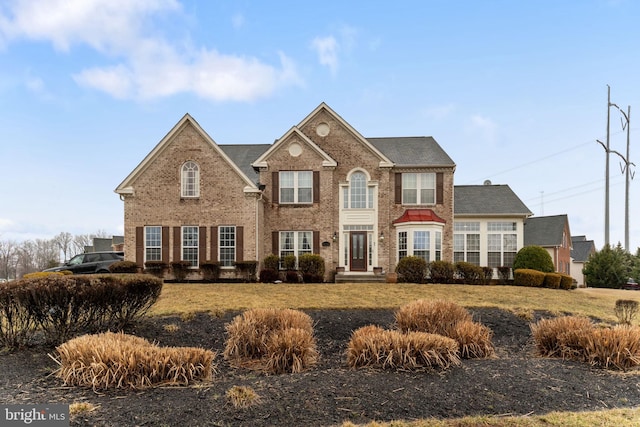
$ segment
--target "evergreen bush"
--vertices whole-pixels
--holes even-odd
[[[448,284],[454,283],[455,267],[451,262],[442,260],[431,262],[428,267],[429,272],[429,276],[431,283]]]
[[[520,249],[514,258],[513,267],[514,270],[519,269],[531,269],[547,273],[554,272],[554,265],[551,256],[547,251],[547,250],[539,246],[532,245],[530,246],[526,246]]]
[[[299,257],[298,262],[299,271],[302,276],[303,282],[308,283],[321,283],[324,281],[325,267],[325,261],[319,254],[304,254]]]
[[[427,263],[423,258],[415,256],[408,256],[401,259],[396,266],[396,271],[401,281],[411,283],[424,283],[427,273]]]

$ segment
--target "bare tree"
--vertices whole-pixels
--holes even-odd
[[[73,241],[73,237],[70,233],[66,232],[62,232],[53,238],[53,239],[59,248],[63,255],[63,259],[65,262],[71,257],[68,257],[72,241]]]
[[[0,240],[0,278],[7,278],[16,277],[17,252],[18,246],[15,241],[8,240],[4,241]]]
[[[73,239],[71,246],[73,253],[69,256],[73,256],[77,254],[85,252],[85,248],[92,245],[93,236],[89,234],[83,235],[75,235]]]

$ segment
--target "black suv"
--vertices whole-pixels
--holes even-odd
[[[124,252],[90,252],[76,255],[63,265],[56,267],[44,270],[46,272],[54,272],[66,270],[70,271],[74,274],[110,273],[109,266],[116,262],[124,260]]]

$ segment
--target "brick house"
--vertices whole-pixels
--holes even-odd
[[[115,190],[124,202],[125,256],[141,266],[147,261],[188,260],[195,268],[204,260],[220,261],[226,275],[234,276],[234,262],[253,260],[261,261],[268,255],[318,253],[325,259],[327,280],[333,280],[335,272],[346,277],[366,276],[372,280],[383,272],[392,272],[401,256],[418,255],[430,261],[441,259],[454,262],[454,162],[432,137],[365,138],[324,102],[272,144],[218,145],[188,113],[184,116]],[[522,205],[517,205],[517,212],[474,212],[483,217],[516,222],[516,251],[523,246],[522,220],[531,213]],[[466,196],[455,202],[462,206],[487,189],[461,189]],[[501,195],[514,195],[500,186]],[[472,209],[480,206],[468,202]]]
[[[571,268],[571,251],[572,247],[571,234],[569,226],[569,220],[566,214],[561,215],[534,217],[529,218],[525,221],[524,236],[524,240],[525,246],[535,245],[543,247],[551,256],[556,272],[564,273],[568,275],[572,275]]]

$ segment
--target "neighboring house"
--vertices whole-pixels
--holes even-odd
[[[110,238],[93,238],[93,246],[85,246],[85,252],[93,252],[116,251],[124,251],[124,236],[113,236]]]
[[[572,241],[571,258],[572,263],[571,272],[572,277],[575,279],[578,287],[586,287],[584,276],[582,272],[584,265],[588,260],[591,254],[596,252],[595,244],[593,240],[587,240],[585,236],[572,236],[571,241]]]
[[[525,221],[524,230],[524,240],[525,246],[529,246],[534,245],[544,247],[549,253],[554,263],[555,271],[571,275],[571,236],[568,217],[565,213],[561,215],[534,217],[530,217]]]
[[[320,254],[325,260],[328,279],[337,270],[350,274],[374,275],[374,271],[393,271],[399,258],[409,255],[423,256],[426,260],[453,259],[453,179],[455,164],[432,137],[388,138],[365,138],[323,102],[303,120],[270,145],[218,145],[187,113],[115,190],[124,202],[126,259],[138,262],[188,260],[195,267],[205,260],[220,261],[225,273],[233,273],[234,261],[262,260],[269,254],[283,255]]]
[[[512,265],[515,255],[525,245],[524,230],[525,220],[533,214],[508,185],[492,185],[487,181],[484,185],[458,185],[454,187],[454,262],[461,261],[466,261],[482,266],[496,267]]]

